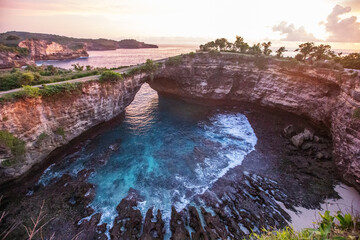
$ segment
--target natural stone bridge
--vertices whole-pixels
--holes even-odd
[[[233,54],[210,55],[205,54],[185,55],[179,63],[165,64],[154,73],[143,73],[137,74],[115,83],[102,83],[95,81],[86,81],[81,90],[73,94],[63,94],[53,97],[19,100],[3,104],[0,109],[0,129],[7,131],[26,142],[26,151],[24,160],[13,166],[0,169],[2,183],[26,174],[32,167],[44,163],[51,152],[65,145],[85,132],[92,130],[94,126],[107,121],[119,115],[132,101],[143,83],[148,82],[150,86],[161,94],[168,94],[197,102],[221,104],[235,104],[242,102],[259,105],[297,114],[329,129],[332,135],[335,160],[339,170],[344,179],[360,190],[360,121],[354,114],[360,106],[360,84],[359,77],[353,77],[345,72],[326,69],[314,69],[306,66],[292,67],[286,61],[267,59],[266,67],[257,64],[258,59],[252,56]],[[39,141],[39,135],[46,133],[46,141]],[[10,154],[4,151],[2,159]],[[59,134],[57,130],[61,128],[64,134]]]

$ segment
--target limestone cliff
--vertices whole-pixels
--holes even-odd
[[[207,102],[211,101],[232,104],[239,102],[245,102],[288,111],[309,118],[315,122],[323,125],[331,130],[334,147],[333,153],[339,170],[344,179],[353,185],[360,191],[360,121],[359,117],[354,116],[354,112],[359,111],[360,103],[360,81],[358,76],[349,74],[345,72],[327,69],[317,69],[306,66],[292,66],[291,62],[272,59],[260,59],[253,56],[230,54],[222,54],[217,56],[206,54],[198,54],[194,56],[184,56],[181,63],[175,64],[169,64],[159,72],[155,76],[149,83],[151,87],[161,93],[170,94],[199,102],[200,101]]]
[[[27,39],[22,41],[17,45],[20,47],[29,49],[30,55],[31,60],[61,60],[74,59],[82,57],[89,57],[88,53],[83,49],[73,50],[64,45],[55,42],[44,40]]]
[[[5,167],[3,163],[0,169],[0,183],[16,178],[27,172],[34,165],[40,163],[55,149],[66,144],[71,140],[98,124],[109,120],[120,114],[131,103],[137,92],[146,79],[146,74],[138,74],[120,81],[113,83],[108,82],[102,83],[97,81],[84,83],[81,90],[72,94],[66,93],[44,97],[34,98],[5,103],[0,106],[0,130],[9,132],[26,143],[25,147],[26,151],[22,159],[13,165]],[[6,155],[10,151],[0,151],[0,160],[7,157],[1,156],[1,152]]]
[[[15,68],[23,66],[27,64],[34,64],[35,62],[30,60],[30,58],[25,56],[23,56],[17,53],[11,52],[0,52],[0,69],[5,68]]]

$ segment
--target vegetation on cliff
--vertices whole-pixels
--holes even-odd
[[[64,81],[74,79],[90,76],[101,74],[103,72],[109,70],[106,68],[94,68],[90,66],[81,66],[78,64],[73,64],[74,69],[69,70],[58,68],[51,65],[45,66],[41,66],[29,65],[23,70],[14,68],[10,71],[4,71],[0,73],[0,91],[4,91],[22,87],[24,85],[37,85]],[[111,68],[114,69],[120,69],[124,67],[119,67],[117,68]]]
[[[113,71],[104,71],[101,75],[99,79],[100,82],[115,82],[121,80],[123,78],[121,74]]]
[[[312,63],[318,67],[328,67],[336,69],[341,69],[341,65],[346,68],[356,69],[360,69],[360,53],[351,53],[345,56],[341,53],[336,53],[332,50],[330,45],[322,44],[317,46],[312,42],[307,42],[299,45],[299,47],[294,51],[299,52],[295,57],[296,61],[303,62]],[[262,55],[269,56],[273,52],[270,48],[272,43],[270,42],[257,43],[252,46],[245,42],[243,37],[237,36],[234,43],[229,42],[226,38],[220,38],[200,46],[200,51],[220,51],[241,53],[245,54]],[[280,58],[284,55],[282,54],[288,50],[283,46],[276,50],[276,57]]]
[[[1,162],[2,167],[3,166],[9,166],[15,163],[22,157],[25,152],[25,142],[16,137],[12,134],[6,131],[0,130],[0,147],[2,146],[1,145],[6,148],[10,149],[12,156],[11,156],[7,159]]]
[[[17,54],[19,54],[21,56],[28,56],[29,54],[29,50],[25,48],[21,48],[17,46],[7,46],[3,44],[0,43],[0,52],[11,52]]]
[[[339,240],[352,239],[359,239],[360,235],[360,220],[358,216],[352,215],[348,213],[344,214],[339,211],[335,215],[331,215],[330,211],[325,211],[324,215],[320,213],[321,221],[316,228],[308,228],[297,232],[291,227],[287,227],[282,230],[262,230],[262,234],[257,234],[255,233],[251,234],[249,238],[255,240],[274,240],[297,239],[307,239],[312,240],[335,239]]]

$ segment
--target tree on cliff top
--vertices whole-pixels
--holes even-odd
[[[276,52],[276,57],[280,58],[281,57],[282,57],[284,52],[287,51],[284,46],[280,47]]]
[[[297,51],[295,52],[300,51],[301,56],[302,54],[301,59],[302,61],[306,60],[306,59],[311,52],[313,51],[314,47],[314,43],[312,42],[305,42],[307,43],[300,44],[298,49],[294,50]],[[296,59],[300,59],[300,54],[299,57]]]
[[[244,38],[243,38],[240,36],[236,36],[236,39],[234,43],[234,47],[235,49],[239,49],[241,51],[239,52],[245,53],[249,47],[249,46],[245,41],[244,43]]]
[[[269,55],[270,55],[272,51],[273,50],[269,49],[272,43],[269,41],[270,42],[265,43],[267,42],[262,43],[263,49],[263,54],[268,56]]]

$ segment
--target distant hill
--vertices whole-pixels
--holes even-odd
[[[55,42],[64,45],[73,50],[83,49],[88,50],[113,50],[121,48],[129,49],[148,48],[158,48],[158,45],[148,44],[141,42],[137,41],[133,39],[127,39],[119,41],[100,38],[101,39],[95,39],[75,38],[50,34],[35,33],[14,31],[10,31],[8,32],[0,34],[0,43],[9,46],[17,46],[20,41],[27,39],[32,39],[45,40]]]

